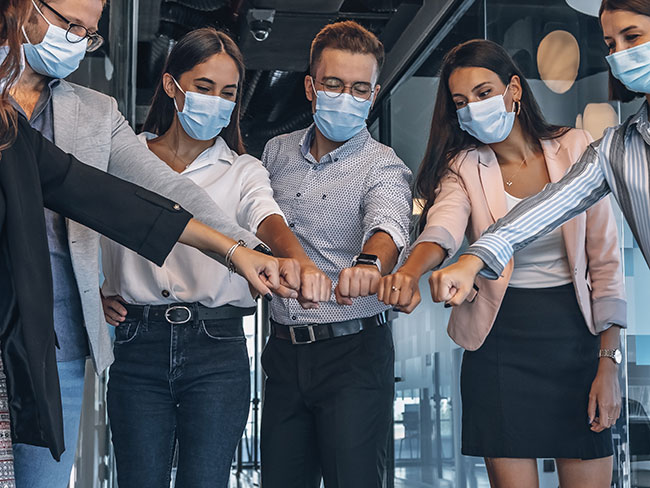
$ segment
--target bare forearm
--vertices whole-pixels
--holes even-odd
[[[228,251],[237,242],[232,239],[209,227],[195,219],[191,219],[179,239],[180,243],[185,244],[200,250],[212,257],[222,262],[224,257]]]
[[[410,255],[400,270],[413,276],[420,277],[425,273],[435,268],[441,264],[447,255],[446,251],[438,244],[430,242],[421,242],[412,251]]]
[[[310,260],[297,238],[286,224],[284,220],[280,215],[275,214],[265,218],[258,227],[257,233],[257,237],[267,244],[271,249],[274,255],[278,257],[292,258],[302,263]]]
[[[600,334],[600,349],[618,349],[620,346],[620,331],[621,327],[614,325],[609,328]]]
[[[375,233],[368,239],[363,247],[363,253],[377,255],[381,263],[382,275],[385,275],[391,273],[397,262],[399,252],[393,240],[390,235],[383,231],[379,231]]]

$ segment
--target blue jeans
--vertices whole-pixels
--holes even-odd
[[[63,412],[65,449],[60,462],[55,461],[47,448],[39,447],[23,444],[15,444],[13,447],[16,488],[66,488],[69,483],[72,467],[74,462],[79,430],[84,388],[85,359],[57,362],[61,393]]]
[[[231,462],[248,417],[250,394],[249,361],[241,319],[193,322],[178,325],[142,320],[128,320],[116,328],[115,361],[110,370],[108,390],[108,410],[116,459],[119,488],[159,488],[169,487],[174,449],[177,440],[179,453],[175,488],[225,488],[228,484]]]

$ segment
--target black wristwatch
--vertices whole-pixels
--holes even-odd
[[[271,250],[266,244],[262,243],[261,243],[255,247],[254,250],[261,253],[271,256],[273,256],[273,254]]]
[[[381,263],[377,255],[361,253],[353,258],[352,267],[356,266],[360,264],[363,265],[373,265],[377,267],[380,273],[382,271],[381,267]]]

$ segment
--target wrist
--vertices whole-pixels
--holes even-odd
[[[610,358],[606,357],[600,357],[599,360],[598,371],[600,372],[613,373],[618,374],[619,365],[615,361]]]
[[[469,254],[464,254],[459,257],[458,262],[465,266],[475,275],[476,275],[484,268],[485,264],[479,257]]]

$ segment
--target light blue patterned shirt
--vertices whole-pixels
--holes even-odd
[[[275,198],[286,217],[287,221],[308,255],[321,270],[325,272],[336,286],[340,270],[351,266],[354,256],[360,253],[365,242],[378,230],[389,234],[401,252],[400,261],[404,258],[409,242],[409,230],[412,202],[410,186],[412,176],[410,171],[392,149],[374,140],[365,128],[358,134],[335,150],[316,161],[309,151],[314,135],[314,125],[309,128],[276,137],[268,142],[261,159],[269,172]],[[332,295],[330,302],[320,304],[319,309],[304,310],[296,300],[275,298],[271,303],[271,315],[275,321],[288,325],[311,323],[330,323],[372,316],[388,309],[374,296],[355,298],[352,306],[338,305]]]
[[[509,213],[490,227],[466,252],[482,259],[486,265],[480,274],[492,279],[497,278],[516,251],[584,211],[611,192],[616,199],[647,261],[650,265],[650,173],[648,165],[650,158],[650,124],[648,120],[648,106],[645,102],[640,110],[621,125],[607,129],[602,139],[589,146],[580,159],[559,182],[548,184],[541,192],[522,201]]]

